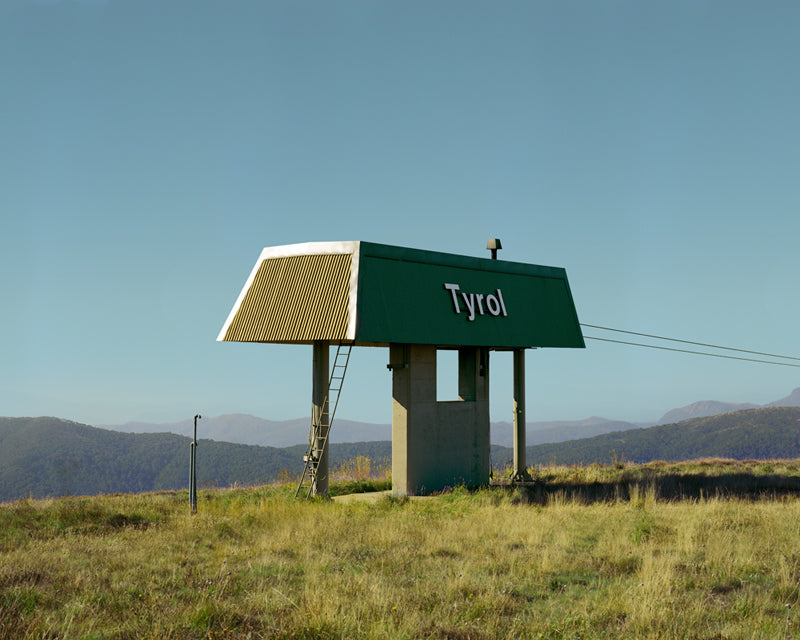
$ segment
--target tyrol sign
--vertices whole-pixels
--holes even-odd
[[[495,317],[500,316],[506,317],[508,314],[505,305],[501,289],[497,288],[494,293],[490,294],[471,293],[461,292],[459,284],[453,283],[444,283],[444,288],[450,292],[455,313],[460,314],[462,310],[459,299],[459,294],[464,303],[468,321],[474,321],[477,315],[484,315],[485,311],[490,315]]]

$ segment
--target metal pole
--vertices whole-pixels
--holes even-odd
[[[196,513],[196,502],[193,488],[194,484],[195,470],[195,444],[192,440],[190,444],[190,479],[189,492],[191,513]]]
[[[522,481],[531,479],[527,470],[526,459],[526,418],[525,395],[525,349],[518,348],[513,351],[514,416],[513,451],[513,480]]]
[[[194,425],[193,440],[190,446],[190,497],[191,513],[194,514],[197,512],[197,494],[196,461],[197,439],[197,420],[201,418],[201,415],[197,414],[194,417]]]
[[[312,392],[312,409],[313,441],[312,454],[318,459],[316,473],[312,479],[311,496],[327,497],[329,490],[329,458],[327,444],[328,433],[330,426],[329,406],[327,406],[329,391],[329,341],[314,341],[313,346]]]

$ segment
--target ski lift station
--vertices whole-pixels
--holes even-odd
[[[367,242],[317,242],[264,248],[217,338],[223,341],[312,345],[312,414],[309,444],[298,494],[328,495],[328,438],[352,347],[388,347],[388,368],[392,373],[392,482],[394,495],[420,495],[456,485],[477,486],[490,482],[489,372],[491,351],[513,351],[513,391],[508,395],[514,420],[514,476],[525,478],[525,350],[531,348],[585,348],[565,269],[495,259],[500,240],[489,240],[492,260]],[[458,401],[437,401],[436,354],[441,350],[458,350]]]

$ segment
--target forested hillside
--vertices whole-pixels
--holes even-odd
[[[663,460],[677,461],[708,457],[722,457],[736,459],[772,459],[800,457],[800,407],[768,407],[733,412],[712,416],[687,420],[679,423],[612,433],[571,442],[533,446],[526,449],[528,464],[572,464],[607,463],[617,460],[636,462]]]
[[[133,434],[106,430],[55,418],[0,418],[0,501],[28,497],[134,492],[188,487],[189,438],[172,434]],[[612,433],[563,443],[527,447],[527,464],[574,464],[607,463],[619,460],[641,463],[659,459],[677,461],[709,457],[744,459],[800,458],[800,407],[767,407],[687,420],[680,423]],[[302,470],[303,444],[287,448],[264,447],[200,440],[198,446],[198,482],[201,487],[260,484],[274,481],[283,469],[298,475]],[[373,459],[391,458],[391,442],[331,444],[331,466],[357,456],[367,456]],[[501,469],[511,462],[512,449],[492,445],[492,467]]]
[[[132,434],[106,430],[55,418],[0,418],[0,501],[18,498],[106,493],[137,492],[188,487],[190,438],[169,434]],[[274,480],[282,469],[296,473],[301,472],[304,446],[277,448],[233,444],[201,439],[198,444],[198,486],[227,486],[233,484],[258,484]],[[331,445],[331,464],[355,455],[368,455],[374,458],[391,456],[390,442]]]

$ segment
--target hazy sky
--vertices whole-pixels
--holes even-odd
[[[310,414],[311,347],[218,343],[216,337],[263,246],[312,241],[363,240],[486,257],[486,239],[501,237],[503,259],[566,267],[581,322],[800,357],[798,279],[800,272],[800,3],[789,1],[414,1],[0,0],[0,415],[53,415],[93,424],[180,420],[196,414],[250,413],[274,420]],[[587,341],[587,350],[533,350],[527,357],[528,419],[656,419],[669,409],[703,399],[766,403],[800,386],[800,370]],[[358,421],[391,422],[391,392],[387,349],[356,349],[337,415]],[[492,355],[492,418],[511,420],[511,360],[508,354]],[[622,337],[586,328],[586,335]]]

